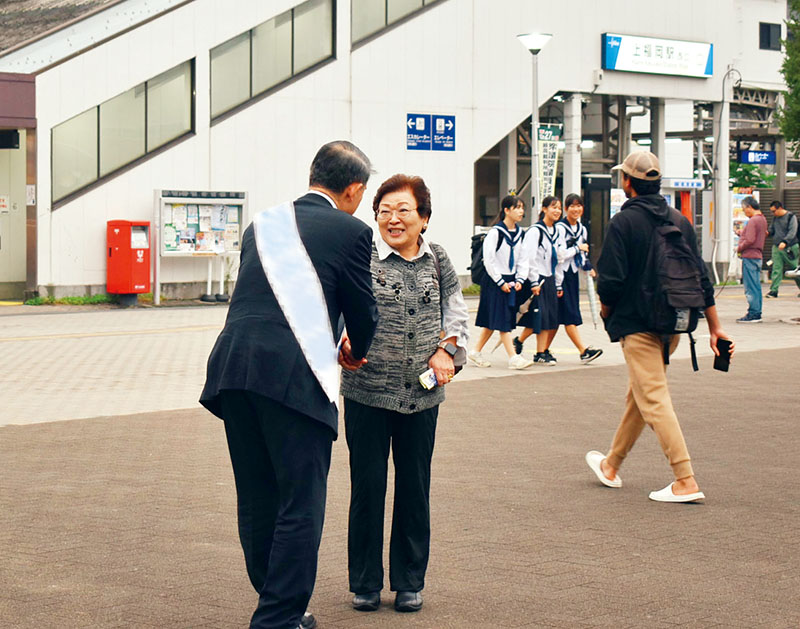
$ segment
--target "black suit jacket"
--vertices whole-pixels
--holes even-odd
[[[259,257],[252,223],[245,231],[242,241],[240,269],[225,325],[209,357],[206,383],[199,402],[220,418],[219,392],[227,389],[252,391],[328,425],[337,435],[338,417],[335,405],[330,402],[310,368],[265,276]],[[378,317],[370,270],[372,230],[361,221],[331,206],[327,200],[316,194],[307,194],[295,202],[298,230],[322,285],[332,329],[335,336],[341,314],[344,319],[356,358],[365,356],[373,337]]]

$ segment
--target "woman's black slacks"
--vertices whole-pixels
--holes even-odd
[[[417,413],[407,414],[364,405],[345,398],[345,428],[350,460],[351,498],[349,515],[348,558],[350,591],[360,594],[379,592],[383,587],[383,548],[384,508],[386,495],[389,451],[391,447],[395,472],[395,486],[390,545],[390,590],[418,592],[422,590],[429,557],[430,533],[430,473],[438,411],[438,406]]]

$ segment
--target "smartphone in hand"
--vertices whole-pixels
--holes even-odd
[[[719,352],[719,356],[715,356],[713,366],[714,369],[726,372],[729,370],[731,341],[720,338],[717,341],[717,348]]]

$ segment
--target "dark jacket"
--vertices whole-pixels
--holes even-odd
[[[777,246],[784,242],[788,248],[798,243],[798,221],[795,215],[788,211],[781,216],[775,216],[768,230],[768,235],[772,237],[774,246]]]
[[[266,278],[258,253],[252,223],[243,234],[240,269],[225,325],[209,357],[206,383],[199,402],[216,415],[222,418],[218,395],[224,389],[246,390],[261,395],[328,425],[336,435],[338,428],[338,413],[335,405],[331,403],[311,370]],[[298,231],[322,285],[332,329],[336,333],[339,317],[343,314],[355,358],[365,357],[373,337],[378,317],[370,268],[373,231],[361,221],[333,207],[320,195],[308,194],[295,201]]]
[[[616,341],[629,334],[649,331],[642,312],[646,306],[641,296],[642,281],[655,227],[669,216],[669,207],[661,194],[639,196],[628,200],[609,223],[597,267],[597,293],[602,303],[611,308],[611,314],[605,321],[605,327],[612,341]],[[680,228],[695,254],[700,272],[706,307],[714,305],[713,287],[708,278],[706,267],[698,251],[694,228],[685,217],[681,217]]]

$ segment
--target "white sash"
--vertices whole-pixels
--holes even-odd
[[[254,218],[254,234],[259,258],[266,276],[287,321],[311,369],[328,398],[334,404],[338,403],[339,389],[339,373],[336,348],[328,314],[327,306],[321,283],[298,232],[294,206],[290,201],[258,213]]]

